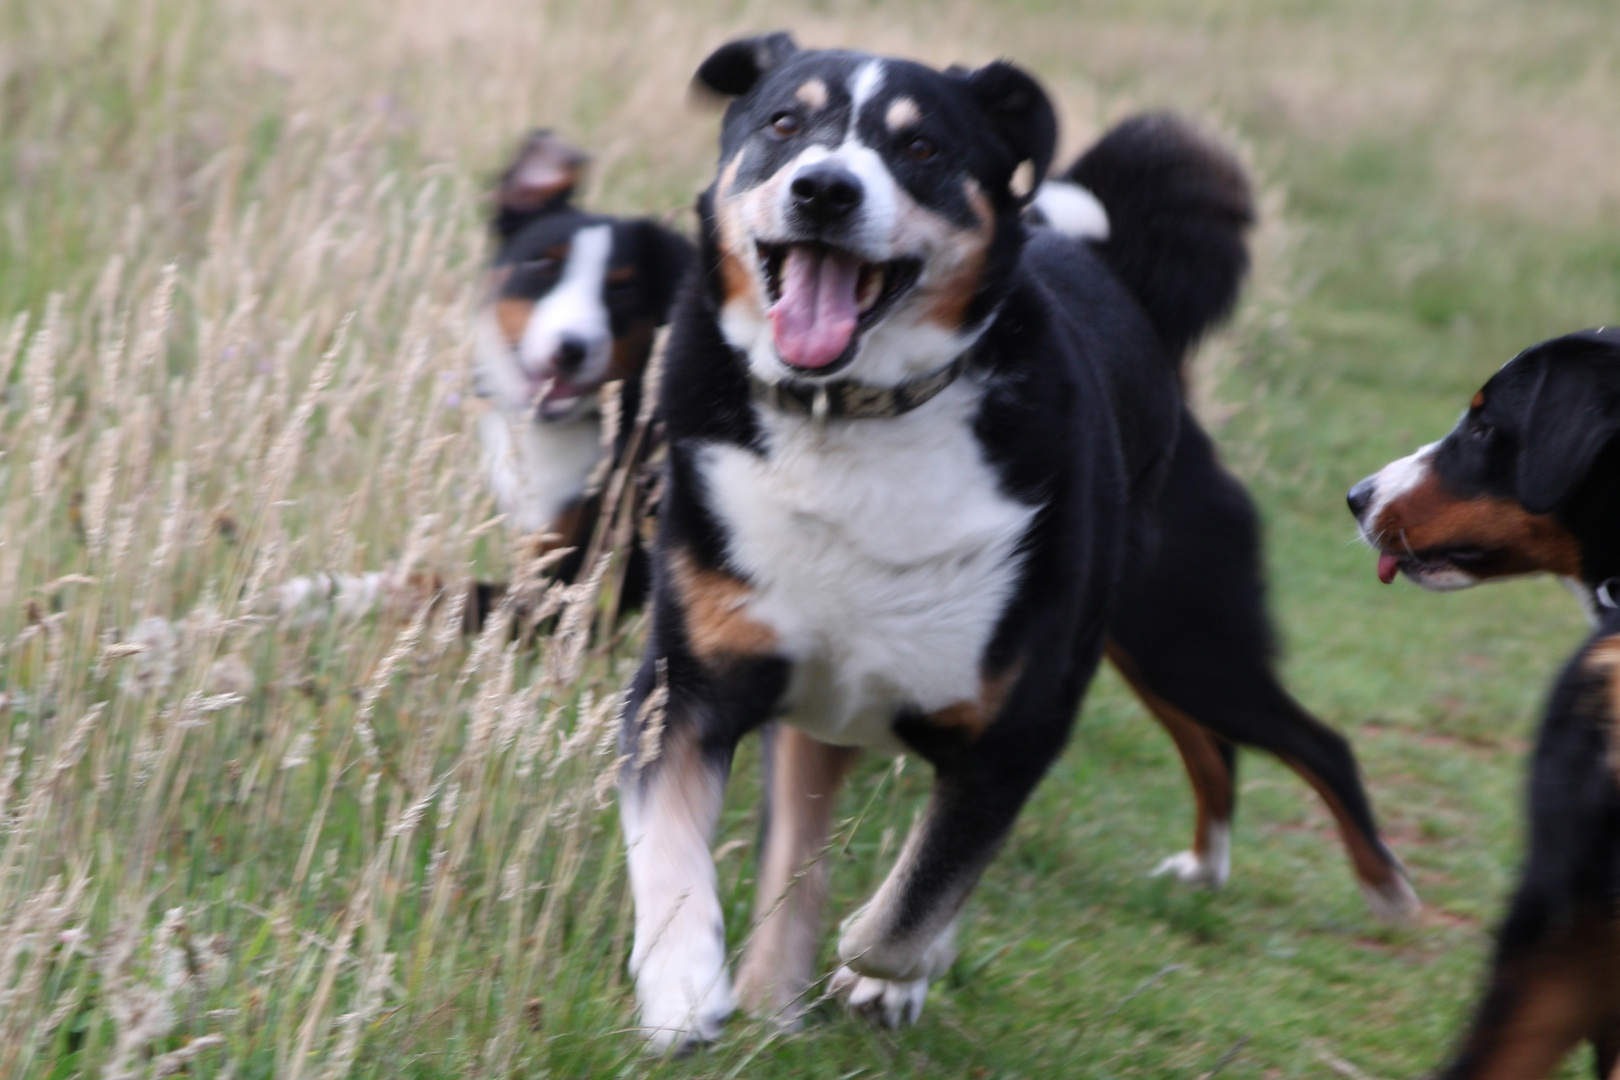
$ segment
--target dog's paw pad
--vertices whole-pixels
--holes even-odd
[[[861,975],[845,965],[831,979],[829,988],[831,993],[842,998],[849,1010],[893,1029],[916,1022],[920,1016],[927,993],[929,980],[925,978],[908,981],[893,981]]]

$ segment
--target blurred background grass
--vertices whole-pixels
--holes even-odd
[[[1551,334],[1612,319],[1620,303],[1620,23],[1602,0],[855,3],[429,2],[0,1],[0,1020],[0,1074],[41,1076],[902,1075],[1157,1077],[1230,1077],[1418,1076],[1439,1059],[1472,997],[1489,929],[1518,858],[1522,761],[1543,687],[1583,630],[1575,604],[1545,580],[1440,597],[1378,585],[1341,502],[1354,479],[1444,432],[1475,386],[1518,349]],[[467,329],[483,251],[481,191],[524,130],[551,124],[596,155],[584,201],[607,211],[671,214],[678,224],[712,165],[715,119],[684,104],[685,80],[709,48],[735,34],[785,27],[809,45],[850,45],[946,63],[1013,57],[1041,76],[1059,102],[1069,153],[1130,110],[1174,106],[1239,145],[1266,193],[1256,278],[1236,324],[1199,359],[1198,406],[1266,511],[1273,590],[1298,695],[1353,739],[1389,833],[1429,906],[1414,928],[1384,931],[1364,913],[1321,806],[1273,762],[1245,757],[1232,885],[1211,897],[1143,878],[1159,857],[1186,845],[1192,803],[1169,744],[1109,675],[1098,682],[1078,734],[971,903],[961,959],[912,1031],[875,1032],[825,1007],[794,1037],[738,1021],[718,1048],[683,1063],[641,1060],[623,968],[628,926],[603,724],[634,643],[583,651],[565,633],[533,652],[462,643],[445,614],[411,603],[356,624],[271,618],[258,601],[289,574],[318,570],[502,574],[509,564],[468,439]],[[927,784],[926,768],[871,762],[847,795],[834,918],[876,885]],[[747,934],[756,795],[753,746],[745,749],[717,851],[735,943]]]

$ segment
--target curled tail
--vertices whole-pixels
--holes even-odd
[[[1244,234],[1255,218],[1250,187],[1243,168],[1229,152],[1169,113],[1150,113],[1127,119],[1108,132],[1035,200],[1054,226],[1064,230],[1060,200],[1074,201],[1072,184],[1094,195],[1107,219],[1082,230],[1120,279],[1134,292],[1178,364],[1199,337],[1231,313],[1250,262]]]

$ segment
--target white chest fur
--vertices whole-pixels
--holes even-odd
[[[522,534],[548,530],[562,511],[582,494],[591,475],[602,456],[600,423],[592,418],[546,424],[496,408],[479,418],[478,430],[486,467],[499,510],[509,516],[509,527]]]
[[[898,750],[890,728],[896,709],[909,705],[926,712],[979,697],[982,655],[1019,578],[1019,546],[1036,509],[1004,496],[971,428],[979,391],[964,379],[917,411],[893,419],[835,421],[822,428],[809,419],[760,409],[769,452],[763,457],[731,445],[708,446],[699,458],[711,507],[727,528],[730,558],[757,589],[748,614],[774,629],[794,668],[787,705],[792,723],[829,742]]]

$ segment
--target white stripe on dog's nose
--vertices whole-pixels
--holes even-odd
[[[560,280],[537,304],[524,331],[519,350],[523,365],[533,374],[548,370],[561,341],[566,337],[587,343],[592,354],[604,351],[610,337],[609,316],[602,299],[602,290],[612,249],[612,226],[605,224],[589,226],[575,234]]]
[[[1388,464],[1373,477],[1373,490],[1371,502],[1362,520],[1364,529],[1371,530],[1378,528],[1376,524],[1383,512],[1393,500],[1417,487],[1428,476],[1430,469],[1429,463],[1439,443],[1435,442],[1421,447],[1412,454]]]

